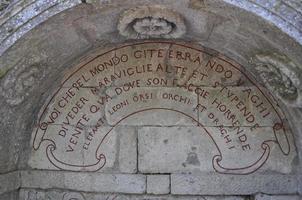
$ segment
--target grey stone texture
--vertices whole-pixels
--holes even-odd
[[[168,175],[147,175],[147,193],[150,194],[156,194],[154,195],[163,194],[169,194],[170,192],[170,176]]]
[[[302,198],[296,195],[270,195],[262,194],[258,194],[255,196],[255,200],[299,200]]]
[[[18,200],[19,198],[19,191],[12,191],[14,192],[3,193],[5,194],[0,194],[0,200]]]
[[[21,185],[20,173],[18,172],[9,172],[11,173],[4,174],[0,174],[0,195],[4,194],[6,195],[10,195],[11,192],[15,192],[14,191],[19,189]]]
[[[218,196],[184,196],[162,195],[132,195],[105,193],[95,193],[73,192],[61,190],[41,190],[21,189],[20,194],[20,200],[56,200],[60,199],[65,200],[75,199],[80,200],[175,200],[173,199],[182,200],[248,200],[243,196],[230,196],[226,197]]]
[[[216,152],[215,148],[210,140],[210,138],[205,135],[198,129],[194,127],[147,127],[138,129],[138,138],[139,156],[138,161],[139,171],[143,173],[166,173],[196,171],[212,171],[213,167],[211,162],[203,162],[206,160],[211,160],[213,156]]]
[[[21,187],[24,188],[51,189],[65,189],[77,191],[96,192],[111,192],[135,194],[140,194],[145,193],[146,189],[146,176],[139,174],[107,174],[85,173],[66,172],[42,171],[22,171],[21,174],[22,179],[21,182]]]
[[[262,193],[273,194],[294,194],[298,193],[301,186],[299,183],[299,177],[295,176],[288,176],[277,174],[264,174],[256,175],[240,176],[226,175],[228,176],[213,174],[171,174],[171,194],[201,194],[216,195],[221,194],[226,195],[235,194],[237,195]]]
[[[279,163],[268,163],[263,166],[261,173],[241,176],[216,174],[213,170],[210,161],[213,148],[207,137],[197,137],[190,124],[178,118],[158,112],[145,117],[141,116],[141,121],[128,121],[117,129],[115,136],[109,138],[114,150],[105,146],[108,167],[98,172],[73,172],[59,171],[57,167],[47,168],[45,152],[39,159],[31,160],[32,151],[31,134],[35,127],[39,112],[45,103],[61,84],[73,65],[85,60],[85,55],[92,55],[96,48],[109,49],[127,42],[129,38],[120,35],[116,27],[123,11],[140,6],[160,5],[176,12],[183,16],[187,31],[179,40],[202,45],[215,56],[219,52],[243,65],[243,70],[256,78],[261,85],[266,81],[260,78],[255,63],[251,59],[258,55],[267,55],[270,60],[277,54],[286,58],[284,74],[301,80],[302,53],[302,4],[299,0],[144,0],[34,0],[0,1],[0,156],[0,200],[69,200],[73,199],[82,200],[171,200],[175,199],[184,200],[279,200],[284,199],[292,200],[301,199],[302,191],[302,115],[301,105],[286,101],[282,102],[277,98],[278,104],[284,111],[292,132],[298,156],[292,154],[289,162],[278,154],[277,148],[271,149],[271,156],[281,159]],[[279,89],[292,88],[294,81],[285,80]],[[162,177],[164,185],[156,184]],[[167,185],[167,179],[170,175],[171,183]],[[289,63],[294,69],[288,70]],[[287,75],[293,71],[295,76]],[[298,91],[301,85],[295,85]],[[270,93],[276,96],[274,89]],[[280,77],[276,72],[275,77]],[[178,122],[178,127],[173,127]]]

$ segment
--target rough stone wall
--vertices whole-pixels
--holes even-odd
[[[2,11],[1,15],[1,25],[5,24],[1,30],[1,35],[0,39],[1,43],[0,53],[2,53],[11,46],[26,33],[39,24],[56,14],[81,3],[94,3],[99,5],[114,4],[116,3],[113,1],[101,1],[95,0],[82,1],[78,0],[70,1],[40,1],[36,0],[26,1],[19,0],[9,1],[4,0],[1,3],[0,11]],[[256,14],[273,23],[300,43],[302,43],[301,38],[302,8],[301,1],[297,0],[293,0],[289,1],[281,0],[266,1],[260,0],[227,0],[225,1],[235,6],[240,7],[248,11]],[[191,6],[200,9],[211,3],[203,0],[202,0],[191,0]]]
[[[77,1],[13,1],[2,11],[1,22],[0,70],[1,112],[0,179],[0,199],[113,199],[245,199],[298,199],[301,192],[301,148],[302,140],[299,122],[301,115],[299,108],[289,108],[281,102],[284,110],[290,111],[287,115],[292,128],[299,157],[295,158],[292,170],[288,173],[274,173],[273,170],[267,173],[250,176],[222,175],[211,172],[196,174],[170,174],[169,170],[152,168],[157,174],[149,173],[146,165],[138,169],[135,162],[139,158],[135,157],[131,163],[119,156],[118,164],[112,163],[112,168],[103,174],[84,172],[77,173],[45,170],[27,163],[31,154],[30,137],[40,109],[63,80],[63,73],[80,60],[83,55],[96,47],[109,48],[126,41],[117,31],[116,27],[120,12],[137,4],[130,1],[95,1],[84,3]],[[300,67],[302,62],[301,55],[301,3],[293,1],[275,1],[269,3],[265,1],[224,1],[231,4],[225,4],[219,1],[181,1],[177,2],[165,1],[155,2],[176,9],[186,18],[187,34],[181,39],[194,42],[219,51],[243,64],[247,70],[257,73],[250,58],[263,53],[271,52],[283,55]],[[136,146],[140,143],[128,144],[134,141],[161,140],[162,135],[158,133],[157,138],[148,138],[148,130],[129,127],[127,131],[130,136],[123,140],[123,131],[115,141],[121,156],[122,152],[126,157],[135,156]],[[204,161],[194,159],[195,154],[191,154],[187,163],[195,164]],[[277,28],[256,16],[238,8],[242,8],[258,15],[277,26]],[[160,127],[158,132],[169,132],[170,128]],[[142,156],[139,161],[144,163],[151,158]],[[154,1],[146,1],[145,4],[154,4]],[[143,170],[146,173],[136,173]],[[112,152],[115,156],[119,152]],[[180,142],[185,139],[180,137]]]

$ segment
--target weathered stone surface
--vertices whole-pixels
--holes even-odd
[[[288,58],[277,54],[267,55],[260,55],[255,55],[254,62],[257,70],[261,78],[265,84],[271,91],[275,91],[276,96],[278,96],[282,101],[290,106],[297,107],[302,107],[302,97],[301,93],[302,81],[299,77],[302,71],[299,67]]]
[[[121,126],[116,128],[111,131],[112,127],[102,127],[102,130],[105,132],[104,135],[100,134],[98,136],[97,142],[103,138],[102,145],[100,152],[104,155],[106,159],[105,164],[98,172],[134,173],[137,171],[137,146],[136,144],[137,138],[135,129],[130,127],[125,126]],[[60,165],[54,166],[49,162],[49,157],[45,156],[44,152],[38,151],[32,151],[31,158],[29,164],[32,168],[37,169],[47,169],[56,170],[60,169]],[[88,163],[92,160],[94,160],[94,152],[90,151],[87,152],[79,150],[77,154],[70,154],[66,159],[70,161],[77,160],[79,164],[84,163]],[[62,154],[66,153],[66,149],[71,150],[74,146],[69,147],[67,145],[65,149],[57,149],[54,151],[54,155],[60,155],[60,150]],[[89,135],[90,127],[84,127],[84,132],[89,139],[93,137]],[[49,127],[50,130],[54,126],[56,130],[59,125],[53,125]],[[95,144],[91,142],[91,146],[97,147],[98,144]],[[74,127],[70,126],[64,126],[67,128],[74,129]],[[110,135],[105,137],[105,133],[108,133],[110,130]],[[88,144],[87,140],[84,144]],[[74,140],[74,138],[69,140]],[[60,140],[63,142],[65,140]]]
[[[84,59],[66,75],[57,91],[52,95],[41,110],[34,130],[32,134],[33,158],[37,160],[46,152],[48,162],[44,162],[40,168],[69,170],[74,171],[97,171],[113,167],[117,152],[116,143],[109,141],[116,127],[120,125],[135,126],[197,126],[209,135],[217,149],[210,149],[219,152],[211,156],[213,168],[218,172],[229,174],[247,174],[255,172],[267,161],[270,154],[270,149],[275,149],[274,145],[280,147],[281,154],[288,156],[290,164],[295,156],[295,149],[287,128],[285,116],[272,96],[252,78],[242,70],[242,66],[227,58],[217,53],[213,55],[211,51],[192,45],[167,41],[145,41],[140,43],[128,44],[113,49],[96,51],[91,56]],[[270,169],[287,173],[292,170],[287,165]],[[229,125],[233,131],[225,131]],[[107,150],[111,152],[106,154],[101,150]],[[210,168],[205,166],[206,172]],[[266,132],[261,135],[257,132]],[[234,158],[240,158],[233,162]]]
[[[19,199],[22,200],[37,200],[35,199],[44,200],[69,200],[73,199],[80,200],[86,200],[85,196],[82,193],[78,192],[69,192],[59,191],[61,192],[55,191],[48,191],[34,190],[22,189],[20,190]]]
[[[178,13],[172,10],[170,10],[162,6],[143,6],[133,9],[128,10],[123,13],[119,21],[118,29],[122,35],[133,39],[152,38],[178,38],[182,36],[185,32],[186,28],[183,17]]]
[[[13,191],[15,192],[10,192],[2,194],[0,194],[0,200],[19,200],[19,192],[17,191]]]
[[[254,66],[248,63],[250,58],[263,52],[274,53],[285,56],[297,64],[296,68],[301,68],[302,59],[301,54],[301,15],[302,5],[300,0],[287,1],[283,0],[266,1],[262,0],[247,1],[237,0],[172,1],[168,0],[145,1],[135,0],[94,0],[90,1],[70,0],[26,0],[22,1],[14,0],[12,4],[0,14],[0,41],[4,41],[0,45],[0,88],[0,111],[1,115],[0,130],[1,141],[0,148],[0,173],[5,173],[18,168],[25,169],[31,146],[29,135],[33,128],[34,124],[32,120],[37,118],[39,109],[56,86],[60,86],[64,70],[68,70],[68,66],[88,50],[98,46],[104,47],[110,43],[114,46],[118,43],[123,43],[125,39],[118,35],[116,27],[120,13],[142,4],[159,4],[183,15],[188,30],[184,40],[195,42],[216,50],[236,60],[245,66],[239,69],[253,72]],[[234,155],[229,159],[224,158],[216,160],[221,164],[228,160],[236,160],[232,163],[238,165],[242,160],[246,165],[249,158],[256,158],[259,152],[270,149],[270,156],[257,172],[266,173],[274,175],[273,171],[288,173],[301,179],[301,152],[298,159],[293,153],[294,145],[291,138],[287,138],[288,132],[284,134],[279,132],[285,127],[277,125],[286,124],[286,120],[291,121],[297,147],[301,151],[301,122],[301,117],[284,119],[281,115],[282,120],[278,121],[271,120],[261,120],[262,125],[266,125],[264,133],[259,129],[248,136],[256,149],[251,154]],[[81,153],[76,156],[63,155],[63,151],[58,151],[65,143],[58,140],[57,145],[48,146],[46,134],[43,148],[37,157],[51,153],[56,148],[60,161],[66,161],[70,164],[90,164],[91,158],[98,160],[105,158],[102,154],[98,154],[92,151],[86,157]],[[108,173],[112,169],[117,170],[124,161],[120,160],[123,149],[111,150],[106,144],[114,149],[121,144],[118,138],[110,137],[114,140],[107,138],[99,150],[107,149],[106,156],[106,165],[103,169]],[[206,83],[199,80],[194,80],[190,78],[194,69],[199,68],[198,73],[203,73],[204,68],[175,59],[167,63],[171,65],[177,64],[190,67],[187,72],[177,83],[193,83],[199,86]],[[140,195],[133,196],[109,194],[103,198],[102,194],[83,194],[94,196],[95,199],[125,199],[130,198],[205,199],[200,196],[177,197],[179,196],[158,197]],[[52,197],[57,200],[76,198],[94,199],[75,193],[66,193]],[[233,80],[225,80],[221,77],[217,78],[213,72],[208,74],[227,85],[237,86],[239,76]],[[170,117],[171,122],[176,115],[167,115],[159,113],[154,120],[167,122]],[[202,66],[212,57],[221,57],[215,51],[207,50],[210,56],[202,56]],[[47,195],[34,195],[36,191],[23,198],[36,200],[42,198],[48,199]],[[147,48],[159,46],[165,49],[186,50],[182,47],[173,47],[169,45],[151,45]],[[170,81],[181,76],[174,75],[166,77],[164,73],[158,73],[157,78],[166,78]],[[159,124],[144,119],[143,124],[133,124],[138,126],[147,124],[152,125],[172,125],[167,123]],[[272,140],[269,145],[259,145],[268,135],[277,137],[267,139]],[[127,172],[134,173],[133,162],[121,170]],[[129,66],[148,64],[142,59],[137,62],[130,62]],[[37,68],[28,60],[33,60],[34,64],[48,64],[43,68]],[[54,169],[53,165],[45,165],[49,160],[45,159],[43,169]],[[114,67],[114,73],[121,69],[126,69],[127,65]],[[113,86],[118,87],[129,81],[114,82]],[[284,105],[277,103],[277,107],[283,107],[285,112],[292,112]],[[75,7],[55,16],[54,15],[69,7]],[[57,129],[49,126],[49,132],[56,133]],[[11,193],[5,193],[3,198],[10,199]],[[285,76],[281,76],[286,84],[291,84]],[[213,127],[212,131],[219,134],[218,127]],[[115,48],[114,52],[119,56],[120,51]],[[104,91],[100,91],[96,96],[102,96]],[[99,120],[105,110],[103,109],[99,114]],[[92,81],[93,85],[102,78],[100,78]],[[75,170],[70,168],[60,167],[66,170]],[[302,194],[301,182],[298,188]],[[252,87],[253,83],[242,86]],[[77,171],[88,170],[80,167]],[[273,126],[277,132],[270,131]],[[223,64],[228,70],[230,65]],[[75,76],[72,82],[80,78]],[[278,124],[269,124],[272,122],[281,122]],[[289,148],[291,153],[286,157]],[[84,92],[84,96],[92,96]],[[181,122],[182,125],[192,125]],[[231,179],[225,185],[232,183]],[[281,194],[288,192],[280,190]],[[146,80],[151,77],[145,75]],[[137,116],[136,120],[143,119]],[[97,141],[93,147],[98,146]],[[157,60],[149,58],[145,60]],[[254,172],[255,168],[248,172]],[[212,59],[217,62],[217,58]],[[30,166],[34,168],[40,166]],[[231,171],[221,171],[230,173]]]
[[[295,194],[299,191],[299,186],[297,176],[291,175],[270,174],[264,175],[266,174],[253,175],[241,176],[209,174],[171,174],[171,194],[197,194],[220,195],[236,195],[261,193],[274,194]]]
[[[37,169],[53,169],[57,170],[62,168],[62,164],[58,162],[55,166],[50,163],[50,161],[58,157],[62,154],[66,154],[69,156],[63,158],[65,163],[76,161],[78,166],[81,166],[81,164],[86,163],[94,164],[95,157],[96,155],[94,153],[101,139],[104,138],[102,147],[100,150],[101,154],[105,156],[101,161],[103,163],[96,163],[96,165],[104,165],[101,170],[104,171],[110,171],[119,166],[115,166],[116,162],[118,162],[118,151],[119,151],[117,142],[119,133],[114,130],[111,133],[108,137],[105,137],[105,134],[110,131],[113,127],[102,127],[104,134],[97,134],[98,138],[94,138],[93,132],[93,128],[89,127],[85,127],[78,129],[72,126],[63,126],[77,134],[84,134],[87,138],[84,142],[77,138],[78,136],[66,138],[66,140],[59,135],[57,135],[58,139],[56,144],[60,144],[61,149],[57,148],[52,151],[50,148],[47,155],[41,151],[32,151],[31,158],[29,162],[30,166]],[[49,130],[54,132],[56,130],[63,130],[60,125],[53,125],[49,126]],[[86,144],[87,149],[83,149],[85,144]],[[82,142],[82,148],[78,143]],[[88,148],[93,145],[93,148]],[[99,169],[96,166],[95,170]],[[81,168],[85,170],[85,167]],[[76,144],[73,143],[76,142]]]
[[[137,133],[135,129],[134,128],[121,126],[122,127],[119,127],[117,131],[119,134],[119,171],[123,173],[136,173],[137,171]]]
[[[11,173],[4,174],[0,174],[0,195],[4,193],[8,193],[19,189],[21,184],[19,183],[21,182],[20,177],[20,173],[18,172],[9,172]]]
[[[223,159],[217,163],[224,168],[239,168],[246,165],[252,161],[257,163],[259,158],[269,152],[269,159],[259,171],[278,171],[284,173],[288,173],[292,172],[294,166],[287,164],[291,163],[294,164],[294,160],[297,155],[294,151],[289,155],[283,155],[279,148],[262,149],[260,143],[257,147],[258,138],[262,137],[261,141],[269,141],[271,137],[267,134],[271,132],[270,128],[261,127],[254,131],[254,135],[248,135],[248,141],[244,143],[242,142],[246,136],[244,135],[239,138],[231,138],[236,134],[231,128],[227,127],[220,133],[219,127],[205,127],[206,131],[201,127],[190,127],[147,127],[138,129],[138,148],[139,158],[138,163],[139,171],[145,173],[162,173],[185,172],[190,172],[197,171],[208,172],[220,169],[213,159],[221,153]],[[240,129],[246,131],[245,126]],[[255,163],[255,169],[259,166]]]
[[[213,171],[212,163],[211,161],[213,156],[217,154],[217,151],[213,143],[203,130],[195,127],[172,127],[166,128],[154,127],[138,128],[138,152],[139,156],[138,163],[139,171],[143,173],[166,173],[192,171]]]
[[[219,196],[182,196],[160,195],[143,195],[111,194],[91,193],[62,191],[54,190],[46,190],[48,191],[43,190],[25,189],[21,189],[20,194],[20,200],[49,200],[70,200],[74,198],[78,200],[176,200],[174,199],[181,200],[245,200],[245,197],[235,196],[225,196],[227,197]]]
[[[85,173],[64,172],[42,171],[21,171],[21,187],[25,188],[48,189],[65,189],[78,191],[91,192],[109,192],[113,193],[115,192],[119,193],[140,194],[146,192],[146,178],[144,175],[124,174],[107,174]]]
[[[255,200],[300,200],[301,198],[301,196],[293,195],[270,195],[262,194],[258,194],[255,196]]]
[[[170,176],[168,175],[147,175],[147,193],[150,194],[169,194],[170,192]]]

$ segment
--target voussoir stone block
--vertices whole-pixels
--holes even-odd
[[[147,175],[147,193],[152,194],[168,194],[170,191],[170,176],[168,175]]]

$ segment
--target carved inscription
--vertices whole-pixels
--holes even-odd
[[[202,136],[209,138],[215,147],[212,161],[213,169],[220,173],[233,174],[248,174],[256,171],[266,163],[270,155],[271,148],[279,148],[280,154],[288,155],[292,149],[288,131],[284,123],[285,118],[273,97],[246,74],[240,65],[221,55],[214,55],[199,47],[190,46],[186,44],[163,41],[148,42],[125,45],[106,52],[102,51],[87,59],[73,69],[63,82],[60,88],[54,93],[41,111],[37,126],[32,135],[33,153],[31,157],[47,155],[47,161],[42,167],[76,171],[98,171],[108,164],[111,158],[103,151],[105,146],[110,146],[110,139],[116,127],[120,125],[140,126],[149,125],[172,126],[179,125],[194,126],[198,128]]]

